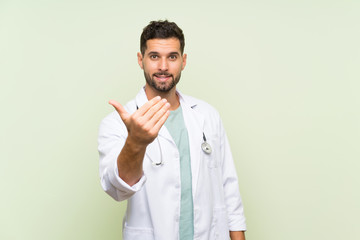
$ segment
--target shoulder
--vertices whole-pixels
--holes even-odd
[[[113,111],[103,118],[100,124],[100,132],[109,131],[114,131],[118,132],[127,133],[126,127],[122,120],[116,110]],[[124,105],[125,110],[129,112],[130,113],[136,110],[136,105],[135,100],[132,100],[130,101]]]
[[[103,118],[102,123],[122,123],[122,121],[118,113],[115,110],[113,111]],[[126,111],[130,113],[135,111],[136,107],[136,104],[134,99],[128,102],[124,105],[123,105]]]
[[[120,133],[117,131],[123,132],[123,128],[125,127],[119,115],[116,111],[113,111],[103,118],[100,124],[99,130],[99,134],[102,135],[107,135],[111,133]]]

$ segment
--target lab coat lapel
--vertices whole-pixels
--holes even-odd
[[[196,102],[186,96],[179,94],[183,112],[184,120],[188,132],[191,162],[192,182],[192,190],[193,196],[195,196],[197,185],[201,160],[201,146],[203,138],[204,120],[203,115],[195,111],[193,108],[196,107]]]

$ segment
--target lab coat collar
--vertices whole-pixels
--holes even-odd
[[[143,87],[143,89],[142,87],[136,96],[135,100],[136,102],[137,107],[139,107],[139,108],[145,104],[148,100],[145,92],[145,87]]]

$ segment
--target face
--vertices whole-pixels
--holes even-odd
[[[180,41],[176,38],[170,38],[166,39],[151,39],[146,42],[147,48],[144,54],[138,53],[138,62],[141,68],[143,69],[147,87],[155,91],[162,92],[168,92],[173,89],[179,81],[181,76],[181,72],[184,68],[186,64],[186,54],[181,55],[180,46]]]

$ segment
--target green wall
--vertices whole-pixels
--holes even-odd
[[[126,203],[117,203],[105,194],[100,187],[98,170],[97,133],[100,120],[113,109],[106,102],[112,98],[124,103],[133,98],[144,82],[143,75],[136,61],[140,35],[143,27],[151,20],[167,18],[178,23],[185,33],[188,62],[179,86],[183,92],[208,101],[219,110],[228,133],[237,167],[248,226],[247,239],[281,240],[360,239],[360,234],[355,225],[359,224],[360,182],[360,96],[360,56],[360,1],[264,1],[132,1],[87,1],[83,0],[53,1],[0,0],[0,137],[1,155],[0,240],[121,239],[121,223]]]

